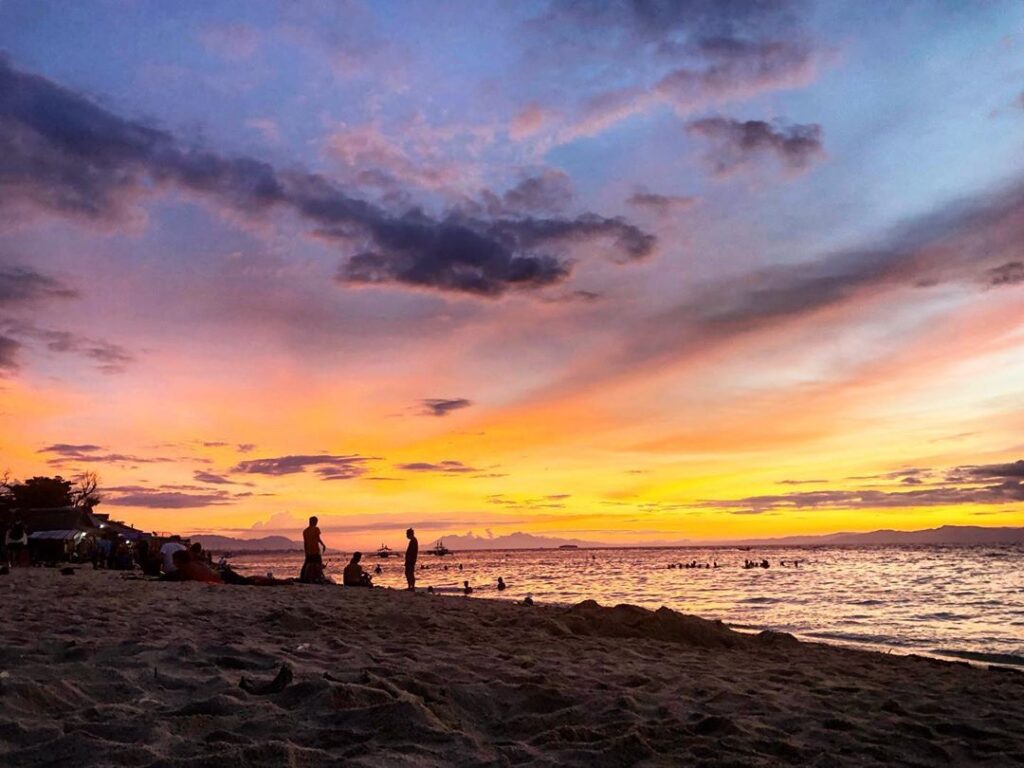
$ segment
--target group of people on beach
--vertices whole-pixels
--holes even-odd
[[[309,520],[309,526],[303,531],[304,559],[299,581],[305,583],[329,583],[329,578],[325,575],[323,556],[327,548],[318,525],[319,519],[313,515]],[[373,587],[372,576],[364,570],[361,564],[362,554],[359,550],[352,554],[350,561],[343,570],[343,585],[351,587]],[[406,530],[408,543],[404,559],[405,574],[408,591],[415,591],[416,579],[416,567],[419,551],[419,545],[413,527]],[[379,564],[375,569],[376,574],[382,573]]]

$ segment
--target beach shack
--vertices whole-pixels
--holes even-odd
[[[24,524],[28,534],[28,552],[32,562],[60,562],[79,559],[80,553],[90,548],[93,540],[100,532],[99,522],[89,509],[84,507],[62,507],[58,508],[26,509],[14,510],[10,513],[13,520],[18,519]]]
[[[131,547],[140,540],[150,537],[148,533],[119,521],[111,520],[108,514],[94,512],[90,507],[66,507],[4,510],[1,514],[0,529],[6,529],[16,521],[22,521],[28,533],[28,555],[31,561],[37,563],[48,563],[90,560],[99,540],[107,539],[114,543],[115,551],[123,544],[127,545],[125,562],[120,567],[131,567]]]

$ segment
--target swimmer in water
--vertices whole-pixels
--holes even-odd
[[[464,586],[463,591],[465,595],[469,595],[473,592],[473,588],[470,586],[468,581],[464,581],[463,584]]]
[[[497,582],[497,587],[498,591],[502,591],[506,589],[506,585],[502,577],[499,576]]]

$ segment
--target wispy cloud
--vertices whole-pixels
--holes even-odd
[[[690,122],[687,127],[688,133],[706,138],[712,143],[712,149],[704,156],[716,176],[726,176],[746,167],[763,156],[774,156],[786,171],[803,172],[824,156],[821,127],[816,124],[775,125],[759,120],[740,121],[721,117],[711,117]]]
[[[437,462],[412,462],[395,465],[397,469],[413,472],[420,472],[442,474],[462,474],[479,472],[480,470],[471,466],[465,465],[463,462],[454,460],[444,460]]]
[[[240,461],[230,469],[235,473],[256,474],[279,476],[301,473],[311,469],[324,480],[344,480],[358,478],[367,471],[366,465],[372,458],[354,454],[346,455],[313,454],[309,455],[289,455]]]
[[[471,400],[464,398],[455,398],[451,399],[437,398],[429,398],[421,401],[424,414],[436,417],[444,417],[457,410],[465,409],[473,404]]]
[[[150,457],[112,452],[101,446],[90,444],[74,444],[56,443],[41,448],[37,452],[41,454],[48,454],[47,463],[56,466],[61,466],[78,463],[91,463],[100,464],[104,463],[124,465],[129,464],[166,463],[174,462],[175,459],[168,457]]]

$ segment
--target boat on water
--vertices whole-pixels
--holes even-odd
[[[432,554],[439,556],[443,556],[447,555],[452,554],[448,548],[444,546],[442,539],[438,539],[435,545],[431,551]]]
[[[558,547],[558,549],[563,550],[575,550],[579,549],[578,545],[572,544],[563,544]]]
[[[394,554],[390,548],[386,545],[382,544],[377,551],[377,557],[382,558],[389,558]]]

